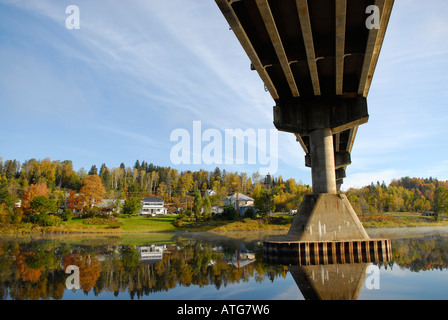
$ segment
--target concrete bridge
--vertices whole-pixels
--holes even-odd
[[[320,242],[324,241],[369,240],[368,236],[345,195],[339,193],[347,167],[351,162],[351,154],[358,127],[368,122],[367,98],[393,6],[394,0],[215,0],[235,35],[251,61],[251,69],[258,73],[274,101],[274,124],[278,130],[293,133],[305,153],[305,165],[311,167],[313,194],[305,198],[284,241],[303,241]],[[276,251],[279,242],[275,241],[266,245],[269,251]],[[299,247],[293,244],[291,248]]]

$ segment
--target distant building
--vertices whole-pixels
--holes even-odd
[[[141,201],[142,203],[142,207],[140,213],[140,215],[153,215],[151,216],[160,215],[166,215],[167,213],[167,208],[164,207],[164,200],[160,199],[156,197],[147,197]]]
[[[243,194],[239,193],[236,193],[232,195],[227,197],[223,200],[224,206],[227,205],[231,205],[238,211],[239,211],[240,216],[243,216],[246,210],[250,208],[254,210],[257,210],[254,206],[254,199]]]
[[[204,197],[207,196],[211,196],[216,195],[216,191],[208,189],[204,192]]]
[[[121,213],[123,205],[124,205],[124,200],[120,199],[103,199],[102,201],[94,205],[99,208],[102,213],[108,214]]]
[[[424,211],[423,213],[422,211],[422,216],[435,216],[435,213],[432,211]]]
[[[212,206],[212,214],[222,214],[224,210],[222,206]]]

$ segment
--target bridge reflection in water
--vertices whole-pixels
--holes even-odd
[[[306,242],[289,242],[284,240],[263,242],[264,261],[271,264],[286,265],[305,299],[310,300],[357,300],[366,277],[367,268],[373,263],[382,263],[391,261],[392,257],[390,240],[350,241]]]
[[[288,269],[300,290],[303,296],[307,300],[357,300],[363,286],[366,275],[366,270],[370,264],[366,263],[358,264],[343,264],[329,265],[289,266]]]

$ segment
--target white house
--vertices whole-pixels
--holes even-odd
[[[204,192],[204,197],[207,196],[211,196],[216,195],[216,191],[208,189]]]
[[[254,199],[243,194],[239,193],[236,193],[232,195],[227,197],[223,200],[223,204],[226,205],[231,205],[238,211],[241,216],[243,216],[246,210],[250,208],[257,210],[254,206]]]
[[[154,197],[147,197],[141,201],[142,203],[142,207],[140,211],[140,215],[153,215],[151,216],[160,215],[165,215],[167,214],[167,210],[164,206],[164,201],[161,199]]]

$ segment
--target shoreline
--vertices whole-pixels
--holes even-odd
[[[106,226],[85,226],[81,225],[77,226],[34,226],[30,228],[27,226],[9,226],[0,228],[0,235],[12,235],[16,236],[25,235],[93,235],[116,236],[131,234],[183,233],[184,232],[212,232],[216,233],[235,232],[254,232],[271,231],[275,232],[288,231],[291,224],[278,225],[259,223],[254,219],[249,223],[242,221],[231,222],[227,224],[215,225],[196,223],[194,227],[176,227],[172,226],[156,230],[150,228],[134,229],[109,228]],[[363,222],[364,229],[381,229],[431,227],[444,227],[448,226],[448,221],[435,221],[433,222],[408,222],[400,224],[393,222],[378,223],[374,222],[370,223]]]

